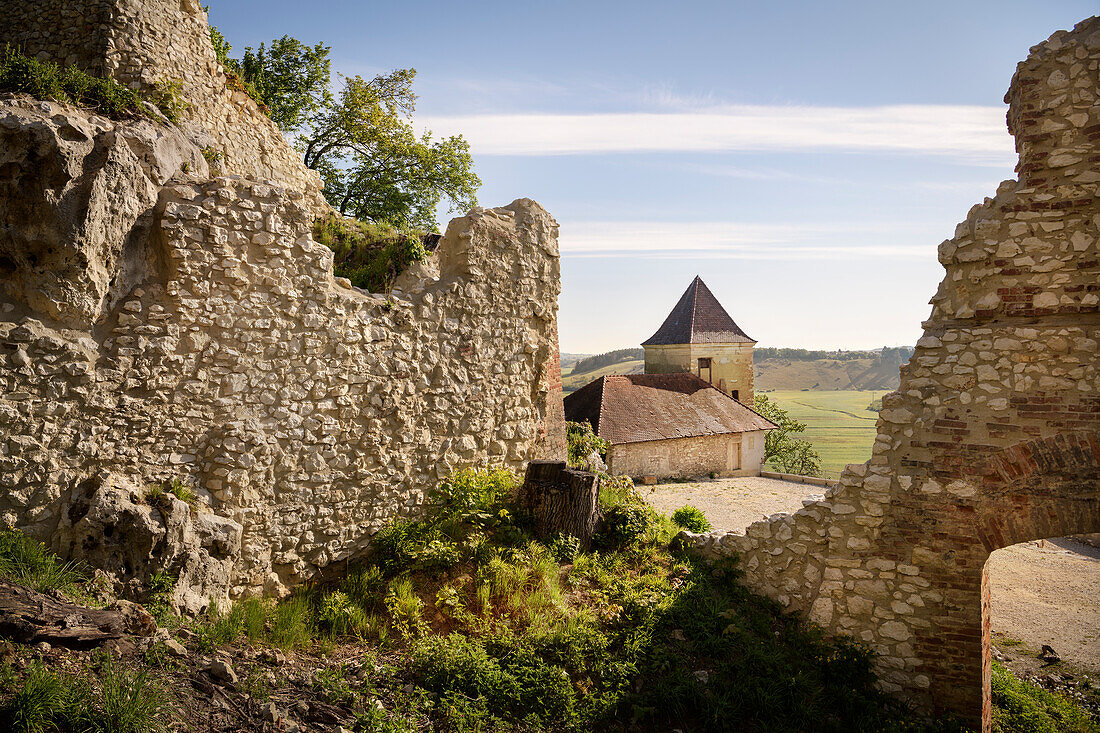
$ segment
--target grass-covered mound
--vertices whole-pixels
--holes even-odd
[[[112,119],[122,119],[138,117],[156,117],[152,111],[155,107],[172,122],[178,121],[180,115],[186,108],[186,103],[181,100],[179,82],[164,82],[147,98],[112,79],[93,76],[73,65],[63,67],[55,63],[28,56],[10,46],[4,46],[0,56],[0,92],[27,94],[35,98],[73,104],[85,108]]]
[[[316,220],[313,233],[316,240],[334,251],[334,272],[336,276],[345,277],[356,287],[375,293],[388,292],[396,279],[411,263],[423,261],[428,255],[423,245],[424,232],[402,231],[385,224],[364,222],[332,214]]]

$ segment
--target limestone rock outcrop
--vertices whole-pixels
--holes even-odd
[[[232,520],[216,515],[203,505],[193,507],[170,493],[151,494],[148,487],[137,485],[128,479],[107,474],[96,476],[80,484],[63,500],[54,543],[63,554],[106,573],[123,586],[127,595],[141,597],[148,589],[148,580],[162,572],[175,581],[169,602],[175,609],[192,614],[205,611],[212,602],[226,608],[234,568],[240,559],[242,526]]]
[[[0,261],[0,287],[10,301],[67,326],[88,329],[102,317],[109,298],[129,289],[144,269],[133,246],[147,228],[160,186],[183,169],[204,178],[209,170],[199,148],[177,129],[143,120],[117,123],[59,104],[15,97],[0,105]]]
[[[315,214],[329,210],[321,194],[321,178],[303,164],[301,156],[286,140],[278,128],[237,82],[226,76],[211,43],[206,13],[202,3],[191,0],[39,0],[0,3],[0,45],[8,44],[40,59],[75,65],[95,75],[111,77],[122,84],[152,94],[164,85],[176,85],[184,104],[179,129],[201,147],[209,147],[221,154],[220,172],[262,180],[270,179],[299,191]]]

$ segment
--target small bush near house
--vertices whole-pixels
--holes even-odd
[[[708,532],[712,528],[703,511],[691,505],[687,505],[674,512],[671,518],[674,523],[683,528],[696,533]]]
[[[605,458],[609,446],[607,442],[596,435],[588,422],[567,422],[567,453],[569,466],[576,468],[586,468],[588,456],[595,452]]]

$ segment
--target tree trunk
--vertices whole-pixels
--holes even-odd
[[[137,604],[121,601],[108,608],[89,608],[0,579],[0,635],[26,645],[44,641],[54,645],[75,648],[90,648],[107,641],[130,635],[148,636],[156,631],[156,623],[148,613]]]
[[[519,503],[533,514],[536,537],[542,540],[548,539],[559,533],[576,537],[584,549],[589,549],[598,517],[599,480],[595,474],[569,469],[566,463],[554,461],[531,461],[528,465],[523,486],[520,491]]]

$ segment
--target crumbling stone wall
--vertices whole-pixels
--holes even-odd
[[[96,75],[109,76],[132,87],[152,92],[160,82],[180,82],[184,99],[190,106],[182,115],[181,126],[200,147],[209,147],[222,153],[219,171],[260,180],[269,179],[304,192],[308,204],[318,214],[326,208],[318,175],[304,166],[300,154],[291,147],[273,122],[245,92],[231,87],[213,51],[205,12],[197,0],[37,0],[33,2],[7,2],[0,4],[0,45],[8,43],[42,59],[77,65]]]
[[[429,265],[402,277],[400,295],[369,295],[332,276],[332,251],[312,240],[312,213],[300,191],[238,177],[198,178],[182,171],[202,161],[192,143],[150,130],[145,122],[113,123],[63,105],[15,99],[0,106],[0,133],[10,185],[2,189],[5,288],[0,288],[0,519],[52,542],[63,554],[77,554],[89,531],[76,526],[92,507],[131,506],[133,490],[101,495],[99,488],[181,478],[195,486],[215,513],[239,525],[240,543],[217,540],[217,562],[194,569],[190,606],[200,597],[283,591],[330,563],[360,553],[374,531],[392,516],[417,514],[428,491],[457,467],[503,465],[520,471],[529,459],[564,457],[564,423],[553,371],[559,277],[556,221],[537,204],[523,198],[504,208],[474,211],[452,222]],[[43,260],[41,240],[42,232],[53,231],[62,249]],[[230,586],[203,587],[224,577]],[[102,286],[111,297],[90,298]]]
[[[872,457],[865,465],[849,466],[823,499],[806,499],[801,510],[750,525],[745,532],[689,536],[698,549],[713,556],[737,553],[750,584],[833,632],[851,634],[878,652],[883,685],[929,710],[954,712],[989,730],[989,593],[984,563],[994,550],[1027,540],[1100,530],[1100,313],[1100,198],[1100,18],[1091,18],[1033,48],[1028,59],[1019,65],[1007,95],[1009,128],[1016,138],[1019,180],[1002,182],[995,197],[975,206],[938,253],[946,272],[912,359],[901,370],[901,386],[883,399]]]

